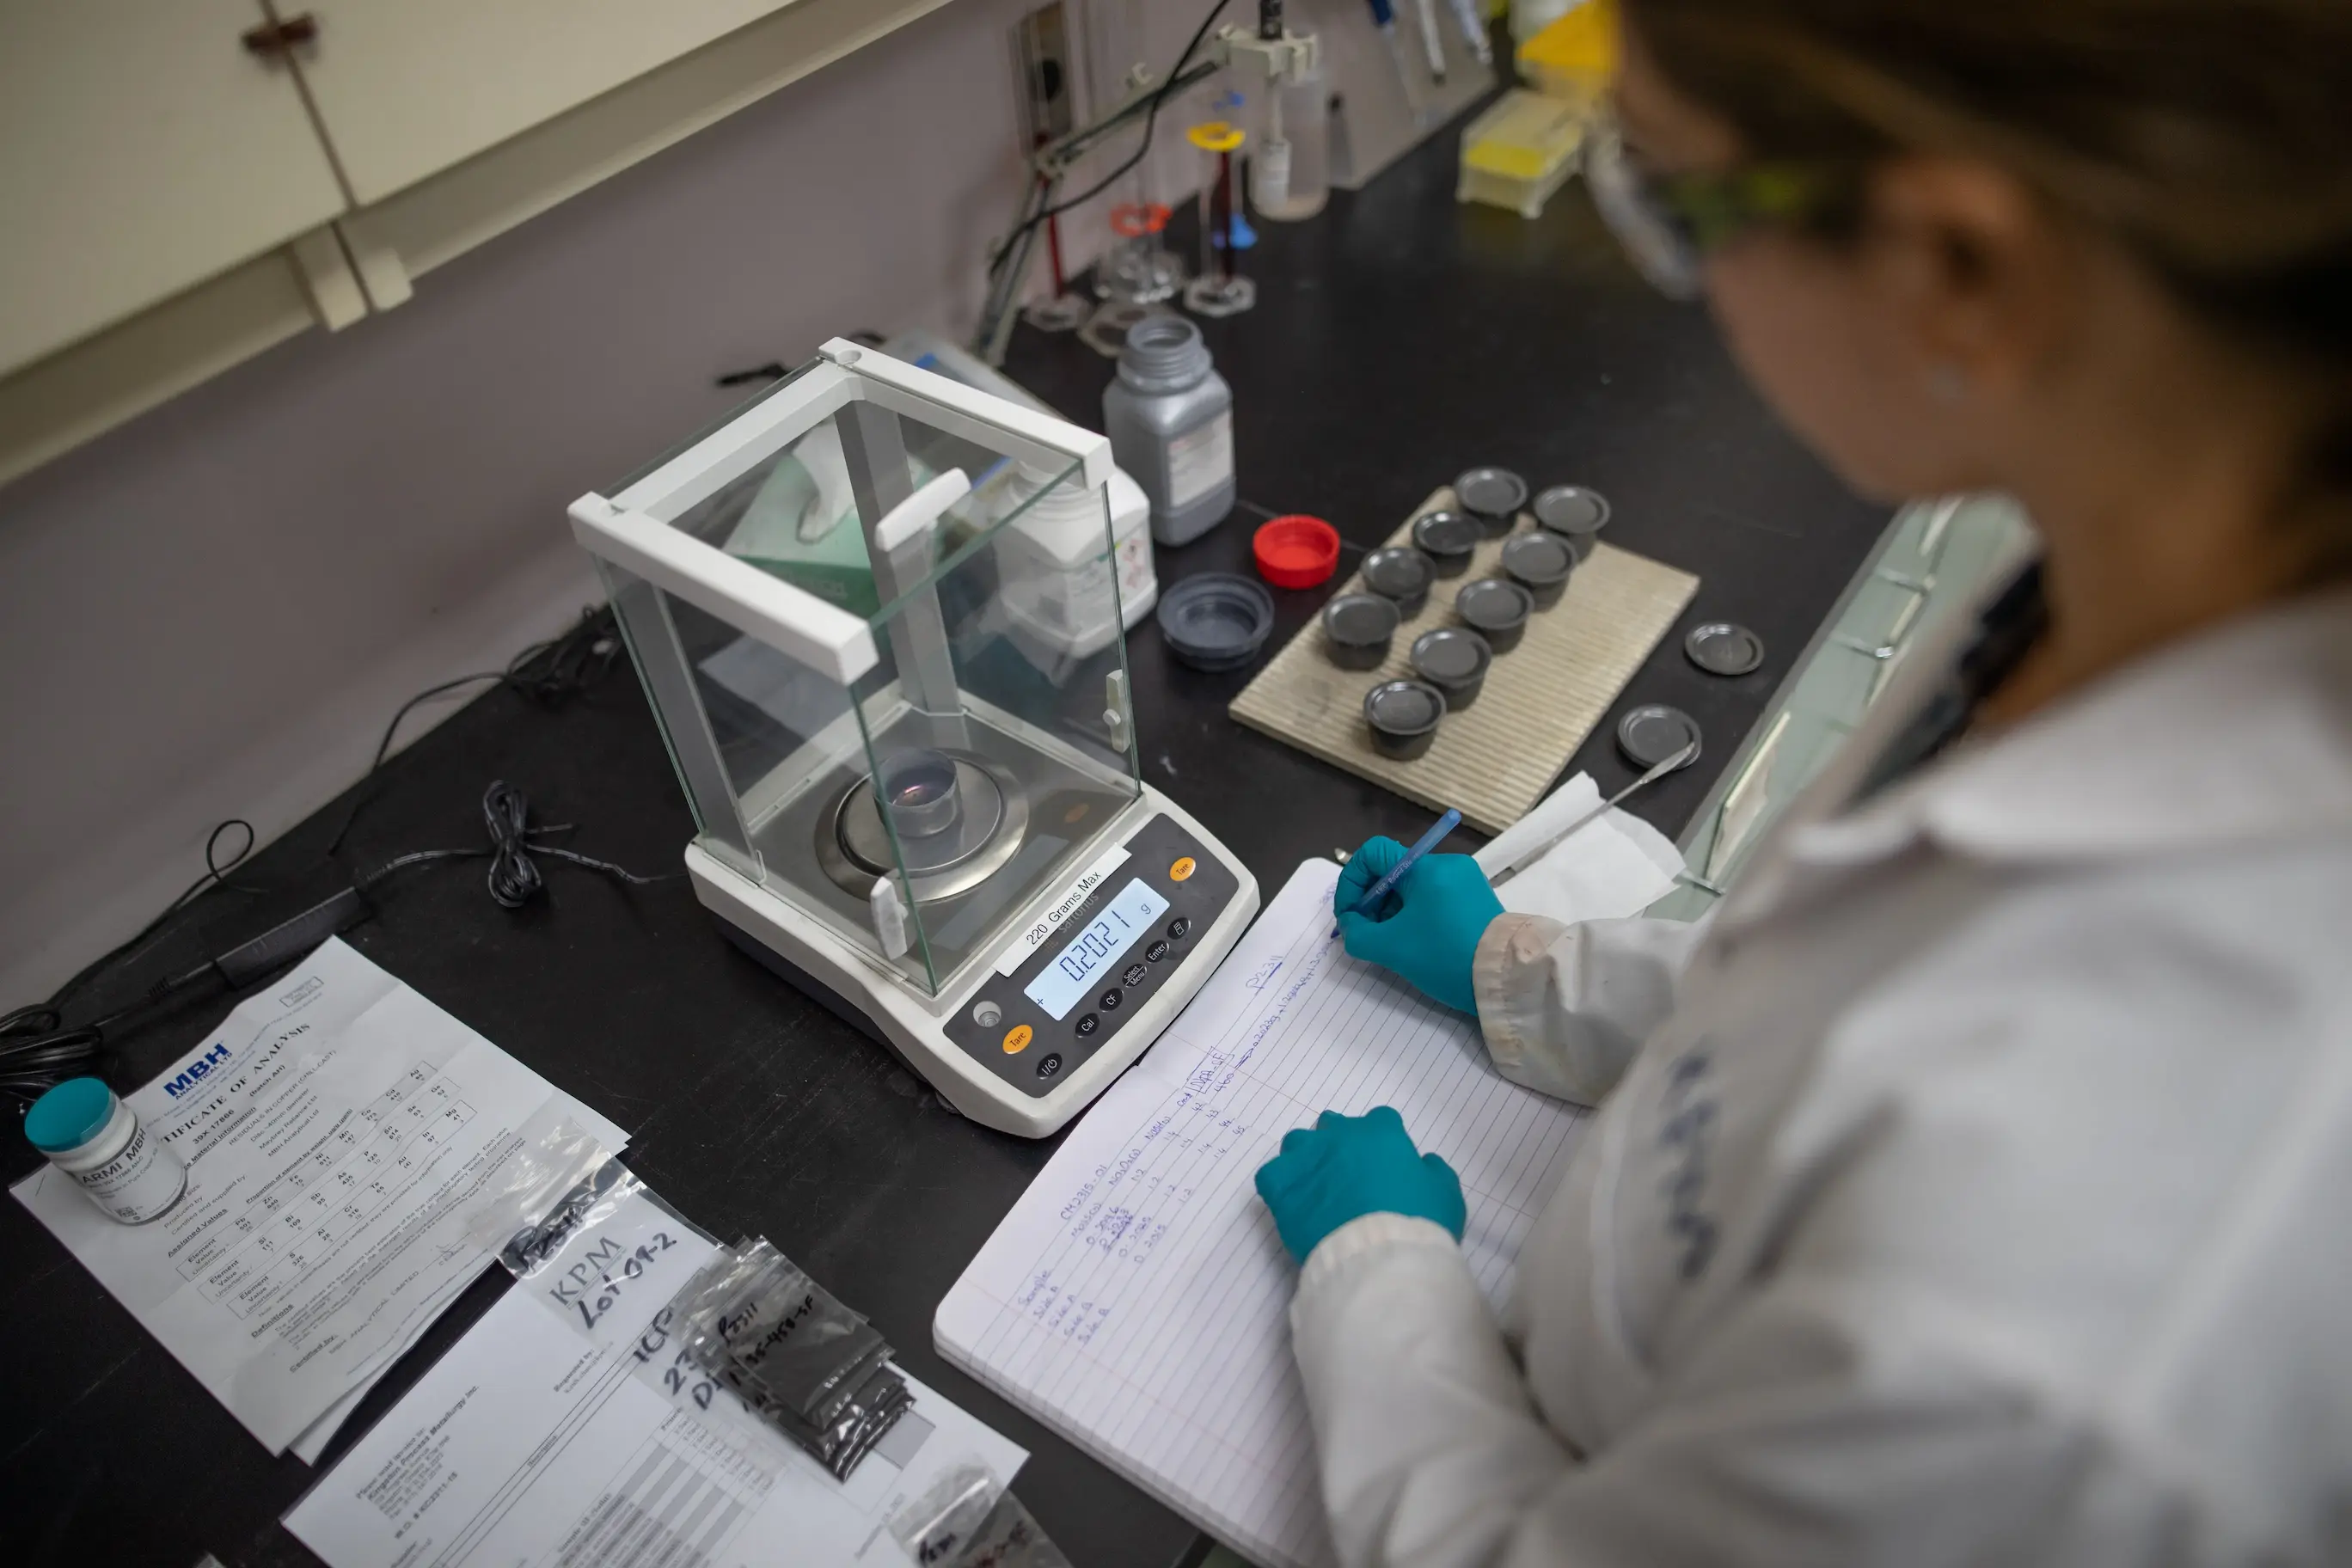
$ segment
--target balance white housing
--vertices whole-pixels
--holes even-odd
[[[575,537],[595,556],[700,830],[686,858],[698,899],[773,967],[869,1026],[965,1115],[1008,1132],[1038,1137],[1055,1131],[1149,1046],[1223,960],[1258,906],[1255,881],[1198,823],[1140,779],[1122,634],[1151,591],[1148,552],[1137,571],[1135,505],[1116,479],[1103,437],[838,339],[725,423],[606,495],[586,494],[570,509]],[[754,497],[805,490],[788,465],[845,467],[859,528],[805,552],[770,531],[757,558],[729,553]]]
[[[931,999],[840,941],[831,931],[727,866],[698,845],[688,846],[685,858],[698,898],[705,907],[791,964],[840,988],[841,998],[858,1010],[947,1102],[965,1116],[996,1130],[1029,1138],[1050,1136],[1103,1091],[1160,1036],[1239,940],[1260,908],[1257,884],[1244,874],[1242,890],[1202,939],[1192,964],[1168,987],[1150,996],[1129,1017],[1115,1048],[1100,1050],[1041,1099],[1014,1094],[964,1054],[940,1047],[941,1022],[966,1011],[991,969],[979,965],[950,990]],[[1216,842],[1192,818],[1147,784],[1136,822],[1156,810],[1176,819],[1213,847]],[[1050,906],[1050,894],[1028,911],[1033,917]]]

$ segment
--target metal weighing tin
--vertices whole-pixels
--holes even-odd
[[[1379,549],[1367,555],[1360,570],[1365,587],[1394,602],[1401,618],[1410,618],[1419,614],[1427,603],[1433,583],[1438,572],[1429,554],[1415,547],[1401,546]]]
[[[1475,519],[1463,512],[1442,510],[1426,514],[1412,523],[1412,535],[1414,544],[1431,559],[1437,577],[1449,578],[1461,575],[1467,569],[1477,544],[1484,536],[1484,526]]]
[[[1219,671],[1242,668],[1256,656],[1272,630],[1274,616],[1271,594],[1255,580],[1232,574],[1203,574],[1182,579],[1164,590],[1155,614],[1171,652],[1181,661],[1202,670]]]
[[[1445,699],[1437,689],[1418,680],[1397,679],[1377,685],[1365,695],[1363,710],[1375,749],[1383,755],[1402,760],[1418,757],[1430,750],[1445,710]]]
[[[1510,579],[1528,591],[1537,610],[1549,609],[1561,599],[1578,558],[1569,540],[1539,531],[1515,536],[1506,542],[1501,552],[1501,565]]]
[[[1328,658],[1339,668],[1349,669],[1374,669],[1385,659],[1401,616],[1394,602],[1374,594],[1355,593],[1338,595],[1323,607],[1321,617]]]
[[[1684,647],[1687,658],[1701,669],[1717,676],[1734,677],[1748,674],[1761,666],[1766,653],[1761,638],[1750,629],[1734,623],[1717,622],[1697,626],[1685,637]]]
[[[1488,538],[1499,537],[1511,531],[1518,512],[1528,502],[1528,486],[1518,474],[1497,467],[1480,467],[1468,469],[1456,478],[1453,485],[1458,506],[1479,521]]]
[[[1551,486],[1536,495],[1532,509],[1539,527],[1568,538],[1580,559],[1589,553],[1596,535],[1607,524],[1612,512],[1608,500],[1598,492],[1572,484]]]
[[[1443,693],[1448,711],[1466,709],[1475,700],[1492,662],[1492,652],[1486,639],[1475,632],[1454,627],[1440,627],[1421,634],[1411,646],[1410,658],[1416,674]]]
[[[1463,587],[1455,597],[1455,610],[1465,623],[1483,637],[1495,653],[1501,654],[1517,646],[1523,637],[1527,622],[1534,608],[1533,597],[1525,587],[1503,578],[1482,578]]]
[[[1645,770],[1658,766],[1686,747],[1696,748],[1701,738],[1698,725],[1689,714],[1666,705],[1646,705],[1632,710],[1622,718],[1616,731],[1617,746],[1628,761]],[[1697,761],[1700,752],[1695,748],[1681,765],[1685,768]]]

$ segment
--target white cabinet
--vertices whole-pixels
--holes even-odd
[[[790,0],[320,0],[301,9],[317,19],[320,39],[297,60],[322,128],[357,201],[372,204],[781,9]],[[278,0],[281,15],[300,0]]]
[[[407,300],[415,278],[820,67],[945,4],[947,0],[0,0],[0,483],[311,325],[339,328]]]
[[[0,0],[0,374],[50,353],[321,225],[343,211],[347,203],[289,71],[247,51],[240,36],[267,20],[257,0]]]

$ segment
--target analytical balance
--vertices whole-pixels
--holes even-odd
[[[595,556],[699,829],[685,858],[698,897],[740,946],[895,1049],[958,1110],[988,1126],[1031,1137],[1050,1134],[1112,1081],[1168,1026],[1231,949],[1259,905],[1255,879],[1212,835],[1140,777],[1125,658],[1121,553],[1149,545],[1112,530],[1114,469],[1107,438],[838,339],[810,363],[672,456],[570,509],[576,539]]]

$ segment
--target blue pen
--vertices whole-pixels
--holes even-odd
[[[1448,808],[1427,831],[1408,849],[1396,866],[1370,888],[1350,912],[1360,914],[1374,909],[1418,861],[1435,847],[1463,820],[1459,810]],[[1335,938],[1340,936],[1340,927],[1335,923],[1330,935]]]

